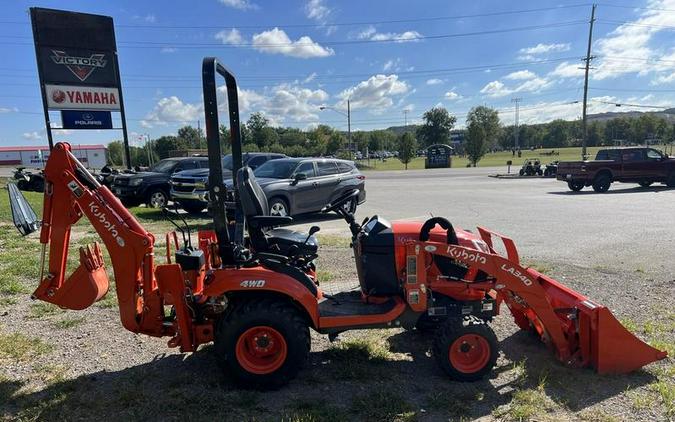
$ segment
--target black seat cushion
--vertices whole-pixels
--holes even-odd
[[[292,245],[296,245],[304,252],[310,254],[316,253],[318,249],[318,242],[315,236],[310,236],[308,241],[305,244],[308,234],[306,233],[300,232],[282,228],[275,228],[266,232],[269,245],[277,245],[281,253],[285,255]]]

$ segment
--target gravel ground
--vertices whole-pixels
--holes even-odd
[[[211,346],[193,354],[182,355],[166,347],[165,340],[130,334],[120,326],[116,309],[95,306],[81,312],[65,311],[37,318],[31,317],[31,301],[21,296],[16,304],[2,307],[0,322],[5,332],[19,330],[24,334],[41,339],[53,347],[50,352],[22,361],[3,360],[2,372],[6,378],[0,385],[6,402],[0,409],[5,418],[36,418],[42,420],[84,419],[178,419],[190,412],[196,419],[309,420],[331,419],[335,416],[364,420],[396,419],[437,421],[458,418],[509,419],[515,391],[535,391],[543,404],[536,418],[556,420],[597,419],[613,416],[621,420],[667,420],[665,410],[655,398],[651,406],[635,406],[636,398],[651,394],[650,385],[656,382],[656,373],[670,367],[670,361],[652,365],[645,370],[624,376],[598,376],[588,369],[572,369],[562,366],[538,340],[517,330],[508,314],[498,317],[493,325],[500,341],[502,352],[493,376],[483,382],[464,384],[450,381],[438,369],[430,354],[431,336],[402,330],[355,331],[340,336],[342,344],[364,339],[389,350],[384,361],[347,349],[344,354],[332,353],[327,337],[313,333],[311,358],[307,366],[289,386],[278,391],[262,393],[240,391],[218,372]],[[658,318],[657,310],[667,308],[662,299],[673,297],[675,281],[649,278],[639,274],[616,273],[551,263],[549,273],[568,285],[612,308],[618,317],[641,323]],[[347,248],[323,247],[320,267],[334,278],[325,289],[354,284],[356,273],[343,264],[354,260]],[[82,317],[81,323],[69,328],[58,328],[58,322]]]
[[[672,420],[675,416],[675,368],[672,357],[625,376],[599,376],[589,369],[572,369],[561,365],[540,341],[517,329],[507,312],[492,323],[502,350],[493,375],[484,381],[467,384],[450,381],[437,367],[429,350],[433,336],[416,331],[392,330],[354,331],[341,335],[338,342],[330,343],[327,337],[313,333],[310,359],[295,381],[278,391],[262,393],[239,390],[218,369],[212,347],[207,346],[192,354],[180,354],[166,346],[166,340],[132,334],[122,329],[117,309],[106,301],[79,312],[36,306],[25,293],[0,294],[0,418],[11,420],[213,420],[328,421],[359,420],[441,421],[450,420]],[[442,173],[423,180],[419,174],[369,174],[369,200],[358,215],[378,213],[396,218],[426,215],[422,210],[431,207],[436,215],[447,215],[467,227],[480,223],[514,236],[525,262],[609,308],[626,326],[643,338],[675,351],[675,314],[671,305],[675,291],[674,260],[651,258],[671,256],[673,224],[664,207],[672,206],[673,190],[626,191],[624,195],[558,195],[560,186],[549,180],[495,181],[471,169],[465,173]],[[324,238],[319,267],[327,281],[321,286],[330,292],[356,284],[353,259],[343,237],[347,232],[344,222],[314,218],[301,221],[305,227],[320,221]],[[15,259],[5,233],[12,228],[0,222],[0,281]],[[139,208],[142,223],[153,233],[163,234],[170,226]],[[410,191],[408,201],[400,206],[382,198],[396,196],[391,192]],[[33,271],[17,272],[28,293],[35,284]],[[430,205],[411,187],[422,183],[435,204]],[[635,210],[653,206],[654,224]],[[77,226],[74,239],[89,239],[85,226]],[[626,225],[626,230],[601,231],[602,225]],[[24,253],[34,254],[36,243],[34,237]],[[469,198],[477,198],[472,206],[461,205]],[[37,266],[37,257],[24,265]],[[499,210],[488,207],[499,202]]]

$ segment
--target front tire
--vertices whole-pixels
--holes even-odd
[[[270,390],[277,389],[286,384],[295,377],[308,357],[310,346],[310,337],[307,323],[296,308],[286,302],[275,299],[245,301],[218,321],[214,343],[218,361],[234,376],[236,381],[244,387],[262,390]]]
[[[646,181],[641,181],[637,183],[641,186],[641,187],[646,188],[652,185],[653,183],[652,181],[644,180]]]
[[[490,327],[484,322],[474,317],[463,319],[450,319],[443,324],[436,334],[433,345],[433,353],[438,364],[450,377],[458,381],[468,382],[480,380],[491,371],[495,364],[498,356],[498,344],[496,336]]]
[[[155,209],[163,208],[168,205],[169,196],[165,190],[160,188],[154,188],[150,190],[150,191],[147,197],[146,204],[148,208],[157,208]]]
[[[201,214],[202,211],[206,208],[207,204],[201,203],[197,201],[193,201],[195,202],[181,202],[179,203],[182,209],[184,209],[187,213],[195,215]]]
[[[611,177],[607,174],[602,174],[597,176],[594,181],[592,186],[595,192],[602,193],[606,192],[609,190],[611,183]]]
[[[576,192],[581,191],[584,187],[585,186],[583,182],[574,182],[570,181],[569,183],[568,181],[568,188],[572,191]]]

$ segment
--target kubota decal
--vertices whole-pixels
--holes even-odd
[[[114,224],[108,221],[104,213],[96,203],[92,201],[88,206],[90,211],[93,215],[104,227],[113,237],[117,241],[118,245],[124,247],[125,243],[124,239],[120,236]]]
[[[519,279],[527,286],[531,286],[533,283],[531,279],[524,274],[517,270],[513,267],[509,267],[505,264],[502,264],[501,269],[511,274],[515,277]]]
[[[478,253],[470,253],[464,249],[460,249],[454,246],[448,246],[447,253],[453,258],[467,262],[472,262],[477,263],[486,264],[487,260],[486,260],[485,256],[481,255]]]

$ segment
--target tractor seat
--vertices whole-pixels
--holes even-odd
[[[309,237],[307,233],[281,228],[271,228],[283,224],[288,224],[294,220],[289,216],[270,216],[268,202],[264,192],[257,182],[252,170],[248,167],[243,167],[237,171],[236,181],[242,208],[248,226],[250,239],[254,250],[258,252],[270,252],[288,256],[296,248],[304,254],[315,254],[318,249],[318,242],[314,235]]]

